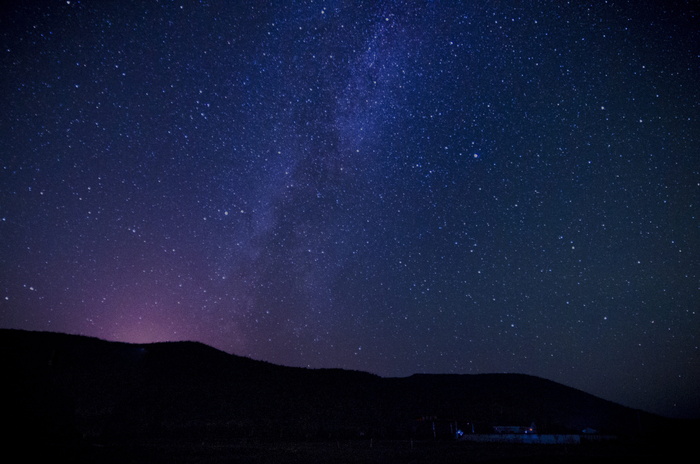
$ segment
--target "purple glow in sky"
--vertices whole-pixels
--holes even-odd
[[[548,378],[623,404],[672,416],[700,416],[699,281],[700,127],[698,123],[699,44],[698,11],[692,2],[397,2],[148,1],[134,2],[46,1],[16,2],[0,15],[0,327],[84,334],[127,342],[197,340],[228,352],[286,365],[356,369],[381,374],[519,372]]]

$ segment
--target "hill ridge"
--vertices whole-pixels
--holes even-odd
[[[569,433],[588,428],[615,435],[633,437],[656,432],[671,423],[669,419],[619,405],[574,388],[528,374],[416,374],[406,377],[381,377],[371,373],[333,368],[315,369],[283,366],[224,352],[200,342],[189,341],[130,344],[79,335],[0,329],[0,346],[10,394],[9,419],[26,426],[19,433],[31,433],[33,422],[40,422],[46,436],[69,433],[95,441],[190,439],[205,437],[224,440],[237,437],[282,438],[356,437],[361,436],[394,437],[418,437],[422,434],[420,417],[435,417],[453,420],[458,426],[487,431],[494,425],[528,425],[535,422],[541,432]]]

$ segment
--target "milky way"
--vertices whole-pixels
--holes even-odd
[[[700,127],[698,123],[698,12],[691,2],[329,2],[93,1],[17,2],[0,16],[0,136],[0,326],[75,333],[128,342],[198,340],[228,352],[287,365],[357,369],[380,374],[518,372],[542,376],[633,407],[675,416],[700,416],[699,284]]]

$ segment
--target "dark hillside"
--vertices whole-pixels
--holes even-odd
[[[10,441],[58,443],[154,443],[192,442],[225,443],[240,439],[264,441],[374,438],[379,439],[428,438],[433,429],[425,427],[426,421],[438,423],[436,437],[445,438],[453,426],[489,432],[492,425],[528,425],[534,422],[540,433],[580,432],[585,426],[632,441],[656,436],[688,424],[633,410],[547,380],[526,375],[504,374],[464,375],[415,375],[405,378],[383,378],[367,373],[334,369],[315,370],[280,366],[224,353],[200,343],[182,342],[136,345],[63,334],[0,330],[0,349],[4,380],[3,408],[14,432]]]

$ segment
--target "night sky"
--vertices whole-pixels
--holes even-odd
[[[228,352],[285,365],[348,368],[394,377],[419,373],[525,373],[547,378],[632,407],[673,416],[700,416],[700,231],[699,18],[696,2],[582,1],[381,1],[55,1],[12,2],[0,15],[0,321],[2,327],[75,333],[131,343],[194,339]]]

